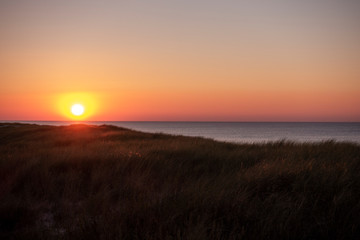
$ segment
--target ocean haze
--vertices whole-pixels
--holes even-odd
[[[197,136],[214,139],[214,140],[239,143],[257,143],[273,141],[286,140],[300,142],[315,142],[332,140],[337,141],[355,142],[360,144],[360,123],[340,122],[327,122],[323,123],[319,122],[146,122],[124,121],[101,121],[87,122],[85,121],[80,123],[100,125],[105,124],[127,128],[144,132],[173,134],[174,135]],[[80,122],[62,121],[15,121],[22,123],[28,123],[44,125],[68,125]],[[4,122],[14,122],[12,121],[1,121]]]

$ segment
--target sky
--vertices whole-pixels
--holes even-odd
[[[48,0],[0,0],[0,120],[70,120],[75,118],[69,113],[71,104],[84,103],[86,113],[81,119],[101,121],[360,121],[360,0],[306,0],[300,1],[282,0],[220,1],[202,0],[132,1]]]

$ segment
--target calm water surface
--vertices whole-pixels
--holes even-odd
[[[267,123],[257,122],[83,122],[89,124],[94,124],[98,125],[105,124],[109,124],[145,132],[156,133],[160,132],[170,134],[190,136],[198,136],[215,139],[220,141],[239,142],[260,142],[275,141],[284,139],[293,141],[304,142],[313,142],[329,140],[342,141],[347,141],[360,143],[360,123],[307,123],[300,122],[296,123],[272,122]],[[28,122],[22,121],[16,121],[24,123],[32,123],[46,125],[67,125],[72,124],[75,122],[35,121]]]

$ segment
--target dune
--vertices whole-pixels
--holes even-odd
[[[298,143],[283,141],[255,144],[237,144],[220,142],[203,138],[144,133],[108,125],[97,126],[80,124],[67,126],[53,126],[8,123],[0,125],[0,239],[7,239],[358,239],[360,233],[360,144],[329,141],[317,143]]]

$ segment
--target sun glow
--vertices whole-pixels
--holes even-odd
[[[95,94],[90,93],[86,92],[79,92],[75,93],[68,93],[58,96],[58,110],[62,115],[68,119],[77,120],[87,120],[93,116],[98,110],[98,106]]]
[[[80,104],[75,104],[71,107],[71,111],[74,115],[79,116],[83,114],[84,112],[84,107]]]

